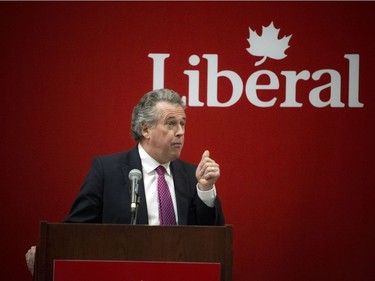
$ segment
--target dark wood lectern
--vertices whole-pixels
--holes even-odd
[[[53,281],[53,260],[102,260],[125,261],[187,262],[221,263],[221,281],[232,281],[232,226],[157,226],[135,225],[95,224],[69,224],[40,222],[40,240],[37,249],[34,281]]]

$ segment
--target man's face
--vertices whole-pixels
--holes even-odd
[[[152,157],[161,164],[175,160],[179,158],[184,142],[184,137],[186,117],[183,107],[179,105],[176,105],[165,102],[160,102],[155,105],[160,114],[160,118],[154,126],[150,128],[143,128],[142,132],[144,137],[142,144],[144,148],[149,154]]]

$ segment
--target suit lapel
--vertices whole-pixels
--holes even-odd
[[[179,225],[186,225],[188,220],[188,204],[189,206],[188,198],[185,193],[187,193],[186,192],[183,187],[188,185],[187,181],[188,181],[186,172],[185,172],[184,168],[178,160],[171,162],[171,169],[173,176],[176,197],[178,216],[178,221]]]
[[[122,168],[123,174],[125,178],[126,186],[124,187],[128,189],[129,199],[129,203],[131,199],[130,196],[131,182],[129,178],[129,172],[133,169],[139,169],[142,173],[142,168],[141,161],[138,150],[138,145],[134,149],[130,150],[127,156],[124,160]],[[144,184],[143,179],[143,175],[141,180],[139,182],[139,188],[140,204],[138,208],[137,224],[148,224],[148,215],[146,201]],[[130,203],[129,205],[129,214],[130,212]]]

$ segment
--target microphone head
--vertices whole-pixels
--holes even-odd
[[[142,178],[142,174],[140,170],[136,169],[134,169],[130,171],[129,174],[129,179],[131,180],[136,179],[138,181]]]

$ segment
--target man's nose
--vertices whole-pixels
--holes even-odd
[[[184,130],[185,130],[183,126],[179,125],[178,125],[177,129],[176,134],[177,135],[179,136],[184,135]]]

